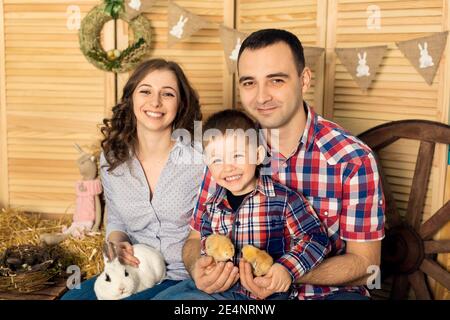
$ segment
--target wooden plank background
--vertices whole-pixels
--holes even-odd
[[[107,99],[105,74],[88,63],[79,50],[78,31],[68,29],[66,25],[67,18],[66,13],[68,6],[74,4],[74,1],[6,0],[3,5],[5,50],[4,54],[6,83],[5,94],[6,135],[2,137],[2,143],[7,145],[7,162],[8,170],[7,185],[8,201],[11,207],[32,211],[54,213],[72,213],[74,209],[74,183],[80,176],[75,162],[77,153],[73,146],[75,142],[84,147],[90,147],[99,136],[97,127],[104,115],[104,104]],[[76,1],[83,17],[98,1]]]

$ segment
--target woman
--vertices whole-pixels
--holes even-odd
[[[167,275],[166,280],[152,288],[128,297],[127,299],[150,299],[159,292],[189,277],[182,261],[182,247],[189,232],[189,222],[201,181],[204,165],[194,163],[193,159],[198,155],[191,145],[172,138],[174,130],[184,129],[193,134],[194,120],[201,120],[201,115],[198,97],[178,64],[160,59],[143,62],[132,74],[124,88],[121,102],[114,107],[112,118],[103,120],[104,126],[100,129],[104,136],[102,143],[103,152],[100,159],[101,175],[107,210],[106,239],[115,243],[119,260],[124,264],[136,266],[140,263],[133,255],[132,243],[143,243],[151,246],[162,252],[167,265]],[[82,282],[80,290],[73,289],[64,295],[62,299],[97,299],[93,289],[95,278]]]

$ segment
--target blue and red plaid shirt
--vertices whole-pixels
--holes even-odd
[[[262,170],[262,174],[270,174],[273,180],[302,193],[313,207],[319,218],[326,228],[331,245],[331,253],[326,257],[345,254],[346,250],[346,241],[357,241],[361,242],[381,240],[384,236],[385,208],[384,197],[375,157],[370,148],[361,141],[336,124],[323,118],[315,113],[312,108],[305,104],[305,110],[307,114],[307,120],[304,132],[299,142],[297,150],[287,157],[269,148],[270,160]],[[319,299],[333,293],[344,292],[358,292],[362,294],[369,295],[364,286],[323,286],[304,284],[298,284],[297,289],[299,299]],[[192,228],[200,232],[202,215],[205,211],[205,204],[209,196],[213,194],[216,188],[216,184],[212,179],[210,173],[206,170],[191,224]]]
[[[303,196],[281,184],[273,181],[270,176],[262,175],[258,180],[256,188],[248,195],[244,199],[238,210],[234,212],[227,199],[225,189],[219,186],[216,191],[205,203],[205,210],[201,218],[200,229],[203,255],[206,237],[212,234],[220,234],[228,236],[232,241],[235,247],[234,265],[238,265],[241,255],[241,250],[246,243],[252,245],[269,253],[276,263],[283,265],[291,275],[293,283],[303,275],[310,270],[324,259],[329,250],[329,240],[325,229],[315,214],[311,206]],[[244,293],[254,298],[249,292],[241,288]]]

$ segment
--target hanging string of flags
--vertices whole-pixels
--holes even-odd
[[[447,41],[448,31],[433,34],[428,36],[395,43],[399,49],[430,86],[437,71]],[[346,48],[336,48],[335,52],[342,63],[362,90],[367,90],[376,76],[388,47],[386,44],[381,46]],[[188,38],[202,28],[216,25],[189,11],[170,0],[168,8],[168,29],[167,34],[169,47]],[[248,34],[219,24],[219,32],[229,73],[234,73],[236,69],[237,57],[241,45]],[[127,0],[127,14],[134,15],[147,11],[157,0]],[[324,48],[316,47],[304,47],[304,53],[307,66],[313,68],[324,52]],[[368,29],[379,29],[379,16],[373,15],[370,25],[368,20]]]
[[[437,71],[441,57],[447,42],[448,31],[436,33],[432,35],[399,42],[396,42],[397,47],[409,61],[416,70],[425,80],[427,84],[431,85]],[[377,72],[382,62],[383,57],[388,47],[386,46],[375,46],[371,47],[351,48],[339,48],[335,49],[337,55],[354,80],[362,90],[367,90],[374,79]]]
[[[207,26],[215,25],[208,22],[204,19],[183,8],[172,1],[169,1],[168,12],[168,48],[172,47],[173,45],[186,39],[199,30]],[[242,43],[248,35],[248,34],[239,31],[219,24],[219,32],[221,41],[224,51],[224,55],[229,73],[231,74],[235,72],[237,65],[237,60],[240,47]],[[324,51],[324,48],[314,47],[304,47],[304,54],[307,65],[313,68]]]
[[[441,57],[446,45],[448,32],[446,31],[423,37],[395,43],[400,50],[429,85],[431,85],[438,68]],[[367,90],[376,76],[388,47],[387,45],[380,46],[349,48],[336,48],[335,51],[337,55],[354,80],[362,90]],[[190,36],[198,30],[209,24],[207,21],[170,1],[169,6],[168,32],[169,46],[171,46],[178,41],[182,41]],[[224,50],[224,54],[229,72],[233,73],[236,69],[237,55],[241,45],[247,35],[234,29],[219,25],[219,31],[221,40]],[[314,68],[325,48],[313,47],[304,47],[304,53],[307,66]]]

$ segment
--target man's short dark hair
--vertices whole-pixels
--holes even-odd
[[[299,76],[301,73],[305,65],[305,61],[303,47],[299,39],[292,33],[288,31],[279,29],[262,29],[251,34],[244,40],[240,48],[238,56],[238,62],[244,50],[247,49],[254,50],[264,48],[277,43],[282,42],[286,43],[290,47],[297,69]]]

